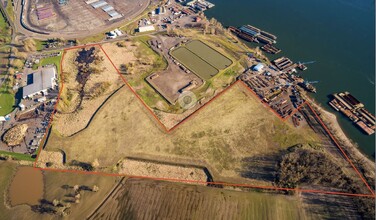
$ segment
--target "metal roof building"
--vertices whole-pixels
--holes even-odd
[[[109,11],[107,12],[109,16],[114,17],[118,17],[116,16],[120,15],[117,11],[113,10],[111,11]]]
[[[102,7],[102,10],[106,12],[108,12],[114,10],[114,8],[110,5],[106,5]]]
[[[92,7],[96,9],[97,8],[107,5],[107,2],[103,0],[96,2],[91,4]]]
[[[23,98],[31,97],[38,93],[42,92],[46,92],[48,89],[53,88],[56,84],[55,79],[56,81],[56,68],[54,67],[47,67],[49,68],[44,68],[40,71],[34,73],[28,74],[27,79],[28,77],[28,85],[24,87],[23,88]]]

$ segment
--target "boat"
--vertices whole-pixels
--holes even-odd
[[[313,85],[308,82],[304,81],[306,82],[300,83],[300,86],[304,88],[306,90],[313,93],[316,93],[316,89]]]

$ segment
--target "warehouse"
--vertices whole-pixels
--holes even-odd
[[[114,8],[110,5],[106,5],[102,7],[102,9],[104,12],[108,12],[114,10]]]
[[[101,7],[107,5],[107,2],[102,0],[91,4],[92,7],[96,9]]]
[[[41,70],[37,72],[33,73],[27,75],[27,86],[23,87],[23,98],[30,98],[39,93],[46,93],[48,89],[50,89],[56,86],[56,68],[54,67],[47,67],[49,68],[44,68]]]

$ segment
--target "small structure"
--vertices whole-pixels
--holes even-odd
[[[264,65],[262,63],[258,63],[257,65],[253,67],[253,71],[261,72],[264,68]]]
[[[24,87],[23,88],[23,98],[30,98],[34,96],[34,95],[42,92],[46,93],[48,89],[50,89],[56,86],[56,68],[54,67],[47,67],[49,68],[44,68],[38,72],[32,73],[27,76],[28,78],[28,85]]]
[[[138,28],[138,32],[141,32],[154,31],[155,29],[153,25],[150,25],[146,26],[141,26]]]
[[[20,110],[23,111],[26,109],[24,104],[20,103],[19,106]]]

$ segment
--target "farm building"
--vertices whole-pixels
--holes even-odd
[[[47,92],[47,90],[56,86],[56,68],[54,67],[47,67],[49,68],[44,68],[41,70],[37,72],[33,73],[27,75],[27,84],[23,89],[23,98],[33,97],[36,94],[43,92]]]

